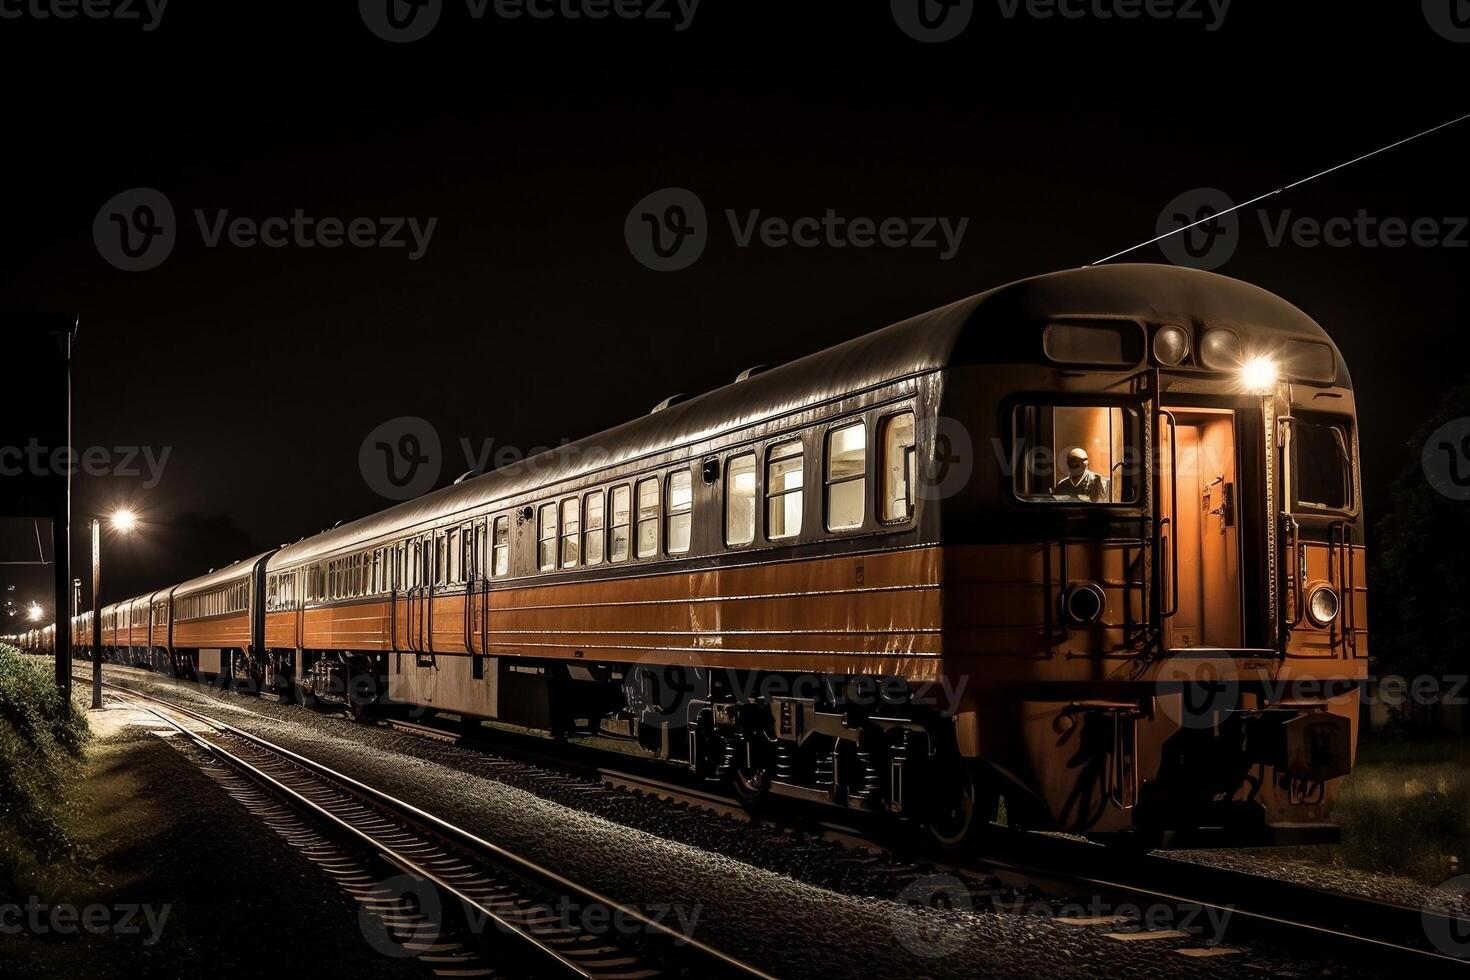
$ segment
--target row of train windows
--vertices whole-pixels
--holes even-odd
[[[641,560],[658,555],[661,526],[663,554],[677,556],[690,551],[693,510],[692,473],[686,468],[624,485],[540,505],[537,509],[537,568],[543,571],[626,561],[632,554]],[[861,530],[867,518],[869,476],[866,423],[861,420],[831,428],[826,434],[824,463],[825,527],[830,533]],[[884,523],[900,523],[912,516],[916,462],[913,412],[905,412],[884,417],[879,425],[878,520]],[[765,454],[765,538],[771,542],[796,537],[802,530],[806,504],[804,445],[799,438],[770,445]],[[756,538],[758,456],[754,449],[730,455],[725,462],[724,499],[724,541],[727,547],[749,546]]]
[[[535,506],[536,566],[541,571],[592,566],[690,552],[694,509],[693,474],[689,467]],[[294,609],[299,595],[307,602],[323,602],[433,586],[460,585],[476,577],[503,578],[511,572],[511,516],[498,515],[485,526],[478,522],[440,530],[430,538],[416,537],[300,570],[268,576],[266,609]],[[916,468],[914,413],[906,411],[884,417],[878,423],[876,469],[870,477],[866,421],[839,424],[826,432],[823,476],[826,531],[839,533],[860,530],[867,521],[870,479],[877,483],[877,520],[886,524],[904,523],[913,515]],[[760,466],[755,448],[728,455],[724,465],[724,541],[728,548],[754,544],[760,498],[764,495],[766,541],[793,539],[802,531],[806,504],[804,444],[799,438],[772,444],[765,452],[763,490],[758,481]]]
[[[239,612],[247,610],[249,601],[249,580],[243,580],[220,589],[206,593],[197,594],[175,599],[175,618],[179,620],[193,619]]]

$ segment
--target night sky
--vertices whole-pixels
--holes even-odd
[[[1469,111],[1470,28],[1434,27],[1452,1],[1366,6],[1236,0],[1221,19],[1204,0],[1178,3],[1197,19],[1099,18],[1130,0],[1087,0],[1084,18],[1035,18],[1009,0],[979,1],[958,39],[923,44],[902,31],[888,3],[702,1],[689,21],[673,1],[657,5],[669,19],[569,19],[560,0],[551,19],[471,17],[465,0],[448,0],[427,38],[392,44],[371,33],[356,3],[275,5],[173,0],[153,28],[140,20],[36,18],[61,0],[0,0],[0,74],[5,84],[4,217],[0,224],[0,306],[76,312],[75,445],[168,451],[160,482],[144,489],[145,475],[85,477],[75,483],[77,521],[117,503],[135,506],[149,522],[142,536],[107,543],[105,600],[164,585],[386,506],[358,468],[359,450],[370,430],[401,415],[427,418],[442,440],[441,486],[469,467],[460,442],[515,453],[584,436],[642,414],[666,395],[716,388],[753,363],[778,363],[1013,279],[1086,263],[1152,236],[1165,204],[1196,187],[1216,187],[1240,201]],[[1366,505],[1373,521],[1392,477],[1419,453],[1405,442],[1465,369],[1470,312],[1470,122],[1304,187],[1243,215],[1234,255],[1216,270],[1273,289],[1317,318],[1341,346],[1359,392]],[[725,211],[738,216],[969,219],[954,255],[940,248],[738,245]],[[435,222],[421,257],[405,248],[206,245],[215,221],[294,216]],[[689,268],[663,273],[640,264],[624,239],[625,218],[643,196],[670,186],[692,190],[708,212],[708,247]],[[93,220],[113,196],[140,186],[160,190],[176,213],[173,251],[151,271],[120,271],[98,249]],[[1446,244],[1272,245],[1268,232],[1289,208],[1291,218],[1433,219]],[[0,567],[0,581],[39,594],[46,577]],[[1169,261],[1156,246],[1132,259]]]

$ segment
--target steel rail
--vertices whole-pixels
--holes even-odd
[[[682,956],[692,952],[721,974],[775,980],[773,976],[607,896],[396,797],[256,735],[179,704],[121,685],[104,681],[104,686],[129,696],[156,702],[265,750],[382,807],[438,833],[465,848],[478,853],[544,889],[601,906],[640,925],[651,934],[675,945]],[[500,923],[502,919],[446,882],[445,889]],[[327,819],[343,822],[283,785],[280,789]],[[390,850],[361,831],[347,827],[360,840],[378,851]],[[193,732],[186,733],[215,753],[231,754]],[[439,884],[437,876],[415,865],[409,872]],[[238,762],[272,785],[279,782],[242,760]],[[547,950],[578,974],[593,977],[552,950]],[[410,859],[386,855],[390,860],[414,863]],[[522,934],[512,923],[505,927]]]

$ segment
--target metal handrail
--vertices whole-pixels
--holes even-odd
[[[1170,534],[1165,538],[1165,526],[1172,527],[1178,512],[1177,453],[1177,420],[1172,412],[1160,409],[1159,414],[1166,419],[1170,430],[1170,487],[1171,517],[1160,518],[1157,527],[1157,532],[1162,542],[1168,540],[1170,572],[1169,607],[1160,611],[1160,618],[1170,618],[1177,613],[1179,601],[1179,560],[1177,535]]]

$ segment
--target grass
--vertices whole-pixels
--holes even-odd
[[[1416,740],[1395,739],[1364,741],[1353,773],[1345,782],[1332,816],[1343,828],[1343,844],[1335,850],[1334,863],[1369,871],[1405,875],[1433,885],[1461,872],[1470,857],[1470,741],[1456,739]]]
[[[53,677],[38,661],[5,644],[0,644],[0,898],[15,898],[34,879],[45,874],[48,867],[71,857],[75,846],[67,828],[67,818],[74,804],[80,763],[90,734],[85,714],[58,694]]]

